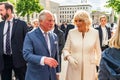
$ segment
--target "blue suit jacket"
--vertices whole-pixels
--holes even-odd
[[[45,39],[40,29],[41,28],[38,28],[28,33],[27,34],[25,38],[23,49],[23,54],[24,58],[28,63],[26,75],[26,79],[24,80],[56,80],[56,72],[59,72],[59,66],[56,68],[51,68],[47,65],[44,65],[44,66],[40,64],[41,58],[44,56],[55,58],[59,63],[58,56],[58,43],[57,36],[53,33],[48,34],[50,39],[51,51],[51,57],[45,40]]]
[[[108,48],[103,51],[100,63],[99,73],[98,78],[98,80],[120,80],[120,49],[112,48]]]

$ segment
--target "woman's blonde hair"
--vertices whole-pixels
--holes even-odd
[[[119,49],[120,49],[120,15],[119,18],[116,31],[115,33],[109,41],[109,46],[112,47]]]
[[[80,10],[76,12],[73,19],[73,22],[76,26],[75,20],[76,18],[82,20],[86,23],[87,26],[90,26],[92,23],[92,19],[90,18],[90,14],[87,12],[83,10]]]

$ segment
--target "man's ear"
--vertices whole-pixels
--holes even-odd
[[[13,13],[12,12],[10,8],[8,9],[7,10],[8,15],[9,14]]]

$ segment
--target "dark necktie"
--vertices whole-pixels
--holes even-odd
[[[9,55],[10,55],[11,51],[10,42],[10,21],[8,21],[8,27],[6,35],[6,54]]]

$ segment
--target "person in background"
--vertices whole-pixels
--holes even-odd
[[[108,41],[111,37],[111,31],[110,27],[106,26],[107,22],[107,17],[104,15],[100,16],[100,20],[99,18],[100,22],[100,25],[96,28],[94,29],[97,29],[99,32],[99,36],[101,49],[102,51],[109,47],[108,45]]]
[[[36,20],[33,20],[32,24],[33,22],[33,29],[37,29],[35,28],[39,27],[39,23],[38,19],[34,19]]]
[[[108,44],[109,39],[111,38],[111,31],[110,27],[106,26],[107,24],[107,17],[105,15],[101,15],[103,16],[100,16],[99,21],[100,19],[100,25],[94,29],[97,29],[99,33],[99,37],[101,49],[103,51],[107,48],[109,47]],[[96,67],[96,68],[98,72],[99,66]]]
[[[59,66],[58,62],[59,64],[59,53],[58,48],[59,50],[58,45],[58,39],[56,34],[50,31],[53,29],[54,23],[54,18],[53,14],[49,11],[48,10],[44,10],[40,12],[39,17],[39,26],[38,28],[27,33],[24,41],[23,49],[23,53],[24,59],[28,62],[26,75],[25,80],[58,80],[59,78],[59,73],[60,71]]]
[[[57,24],[55,24],[53,30],[53,32],[57,35],[58,39],[59,51],[59,58],[60,64],[59,62],[60,68],[60,72],[61,70],[61,60],[62,50],[64,46],[65,42],[65,36],[63,31],[59,29]]]
[[[65,22],[64,21],[60,28],[64,33],[65,35],[65,39],[66,41],[69,30],[74,28],[74,25],[70,24],[68,24]]]
[[[61,30],[65,33],[66,32],[67,24],[66,22],[63,22],[60,27]]]
[[[120,17],[119,15],[118,25],[117,23],[117,28],[114,35],[113,35],[109,41],[109,46],[111,46],[103,51],[100,63],[99,69],[98,80],[120,80]]]
[[[69,31],[65,45],[63,49],[63,51],[64,59],[68,61],[68,65],[67,69],[66,78],[65,80],[95,80],[96,74],[96,65],[99,65],[100,55],[101,57],[101,52],[99,40],[99,35],[97,30],[91,27],[92,21],[90,17],[89,13],[86,12],[86,11],[80,10],[82,11],[77,11],[74,16],[73,21],[76,27],[76,28]]]
[[[27,23],[28,29],[26,30],[30,31],[34,28],[33,27],[31,23],[32,22],[29,22]]]
[[[27,25],[24,21],[17,19],[15,19],[13,15],[14,13],[13,9],[13,5],[11,3],[7,2],[0,2],[0,14],[3,20],[3,21],[0,22],[0,68],[1,76],[1,80],[12,80],[12,70],[14,70],[15,74],[19,80],[24,80],[26,71],[26,62],[23,58],[22,51],[24,38],[27,32]]]

